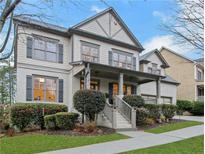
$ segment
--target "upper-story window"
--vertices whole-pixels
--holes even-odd
[[[99,48],[100,46],[98,45],[86,42],[81,42],[81,59],[85,61],[95,62],[99,62]]]
[[[158,69],[158,65],[154,63],[152,63],[152,67],[148,67],[148,73],[150,73],[160,75],[161,73],[160,69]]]
[[[33,58],[36,59],[49,61],[56,62],[58,61],[58,42],[54,40],[37,37],[34,37],[34,45]]]
[[[197,69],[197,80],[202,81],[203,79],[203,72],[199,69]]]
[[[56,62],[63,63],[63,44],[59,44],[59,41],[54,39],[48,38],[41,36],[33,35],[33,37],[27,37],[27,58],[29,58],[46,61],[52,62]]]
[[[128,69],[132,69],[132,58],[133,58],[132,54],[127,53],[119,51],[114,50],[112,56],[113,66],[120,67]]]

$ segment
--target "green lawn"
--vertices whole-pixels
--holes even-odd
[[[124,153],[121,154],[204,154],[204,141],[203,136],[199,136],[197,137],[196,137],[180,141],[176,142],[153,147],[142,149],[137,150]]]
[[[128,138],[129,137],[119,134],[115,133],[115,134],[96,136],[72,136],[74,137],[59,135],[45,135],[37,134],[29,135],[25,135],[13,137],[5,137],[1,139],[0,140],[0,153],[3,154],[28,154],[42,152],[54,150],[69,148],[98,143]]]
[[[175,130],[184,128],[193,126],[203,124],[202,122],[190,121],[184,121],[182,122],[172,123],[164,125],[154,128],[146,130],[144,131],[146,132],[153,133],[157,134],[166,132]]]

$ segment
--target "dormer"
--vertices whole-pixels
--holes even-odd
[[[145,54],[140,56],[140,71],[148,73],[160,75],[165,76],[165,68],[168,68],[169,66],[165,59],[164,58],[157,49],[154,50],[149,52]]]

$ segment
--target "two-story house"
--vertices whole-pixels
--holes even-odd
[[[140,85],[149,82],[155,82],[155,86],[156,98],[156,102],[160,102],[161,96],[161,80],[165,78],[164,74],[158,74],[139,70],[140,65],[139,54],[144,50],[142,46],[116,12],[113,8],[109,8],[68,29],[54,25],[49,24],[26,18],[19,17],[14,19],[17,33],[17,44],[15,48],[15,64],[17,72],[17,85],[16,102],[57,103],[65,103],[70,111],[74,110],[72,97],[74,93],[80,89],[88,89],[99,90],[105,93],[109,94],[109,102],[114,103],[118,103],[118,109],[122,111],[118,113],[119,117],[127,119],[130,123],[132,117],[136,117],[131,115],[132,109],[122,99],[123,95],[137,94],[140,95]],[[123,123],[120,127],[117,122],[113,127],[113,116],[109,113],[114,111],[106,103],[105,113],[111,122],[113,128],[126,127]],[[127,127],[133,127],[127,122]],[[125,114],[122,116],[119,114]]]
[[[166,60],[169,63],[170,67],[166,69],[166,74],[171,76],[174,79],[179,82],[180,82],[180,84],[177,88],[177,99],[187,100],[194,101],[204,101],[204,67],[203,62],[198,62],[185,57],[165,47],[160,48],[160,52]]]

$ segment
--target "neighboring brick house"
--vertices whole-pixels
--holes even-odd
[[[201,58],[199,63],[198,61],[200,60],[195,61],[185,57],[163,46],[160,50],[161,53],[166,60],[170,66],[170,67],[166,69],[166,74],[170,75],[171,77],[180,83],[180,84],[177,89],[177,99],[180,99],[194,101],[192,100],[197,101],[197,100],[202,101],[204,100],[204,66]]]

